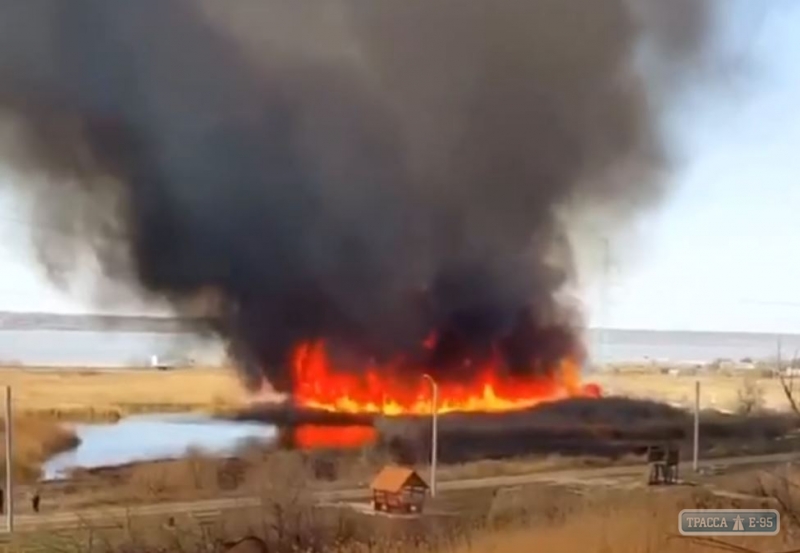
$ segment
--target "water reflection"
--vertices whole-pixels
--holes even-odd
[[[293,446],[302,449],[341,449],[360,448],[374,443],[378,435],[376,428],[369,426],[357,426],[353,425],[345,426],[302,425],[289,432],[293,441]]]

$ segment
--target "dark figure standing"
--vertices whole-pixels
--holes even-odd
[[[33,511],[38,514],[40,507],[40,502],[41,498],[40,491],[37,489],[34,491],[31,499]]]
[[[5,512],[5,490],[2,488],[0,488],[0,514],[4,514]]]

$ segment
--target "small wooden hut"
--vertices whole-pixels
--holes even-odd
[[[407,467],[390,465],[383,468],[373,481],[371,487],[373,495],[373,507],[376,511],[410,513],[421,513],[429,487],[416,471]]]

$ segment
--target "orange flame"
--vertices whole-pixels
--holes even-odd
[[[324,341],[302,343],[293,354],[294,398],[296,404],[304,407],[335,412],[384,414],[389,416],[430,414],[433,408],[431,383],[420,376],[427,373],[422,368],[411,371],[403,370],[400,362],[383,366],[371,365],[360,371],[337,370],[330,357]],[[596,397],[601,392],[596,385],[581,385],[579,365],[574,359],[564,358],[548,377],[542,375],[525,377],[503,375],[500,356],[493,356],[476,369],[470,370],[471,377],[467,380],[437,382],[438,391],[437,412],[500,412],[524,409],[543,402],[582,396]],[[409,380],[409,374],[416,375],[413,380]]]

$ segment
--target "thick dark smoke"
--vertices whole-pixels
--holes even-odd
[[[576,313],[557,298],[572,276],[572,260],[559,211],[577,202],[596,206],[637,206],[660,197],[662,184],[655,178],[667,158],[659,133],[660,113],[681,88],[683,73],[706,47],[711,8],[705,0],[370,0],[328,0],[321,2],[174,0],[4,0],[0,6],[0,106],[9,125],[5,141],[7,160],[23,173],[19,186],[36,193],[35,221],[67,227],[78,236],[76,248],[92,247],[114,279],[129,279],[149,292],[172,300],[178,309],[209,292],[220,300],[216,328],[230,341],[250,382],[264,374],[282,389],[290,386],[286,355],[301,340],[322,336],[374,357],[417,351],[433,328],[441,337],[431,360],[443,375],[466,354],[479,355],[498,343],[513,370],[530,372],[579,347]],[[40,244],[46,266],[76,258],[77,250],[53,249],[49,233]]]

